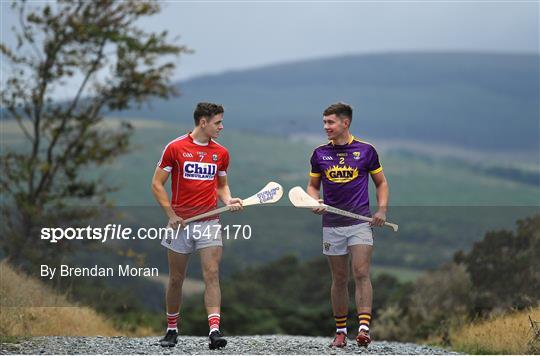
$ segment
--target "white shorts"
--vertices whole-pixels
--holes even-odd
[[[187,224],[185,228],[179,228],[179,231],[173,230],[172,234],[168,234],[166,238],[162,240],[161,245],[173,251],[184,254],[190,254],[195,251],[203,248],[215,246],[222,246],[221,225],[218,219],[203,221],[197,221]]]
[[[356,245],[373,245],[373,232],[369,223],[363,223],[355,225],[340,227],[323,227],[323,255],[345,255],[349,253],[349,246]]]

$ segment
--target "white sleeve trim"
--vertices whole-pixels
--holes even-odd
[[[165,166],[167,167],[162,167],[163,170],[170,173],[172,171],[172,167],[170,166]]]
[[[225,171],[218,171],[218,176],[226,176],[227,174],[227,172]]]

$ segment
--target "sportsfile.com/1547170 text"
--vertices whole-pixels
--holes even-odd
[[[70,227],[66,228],[52,227],[46,227],[41,229],[40,236],[41,240],[47,240],[51,243],[56,243],[61,240],[96,240],[104,243],[109,240],[133,240],[137,239],[142,240],[151,240],[171,238],[171,239],[182,238],[198,240],[201,239],[220,239],[232,240],[243,239],[247,240],[251,238],[252,234],[252,229],[250,225],[225,225],[215,229],[219,226],[190,224],[182,228],[175,229],[168,227],[161,227],[139,228],[134,230],[129,227],[125,227],[120,224],[108,224],[103,227]]]

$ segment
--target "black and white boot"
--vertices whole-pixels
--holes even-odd
[[[224,339],[220,331],[218,330],[213,330],[209,335],[209,349],[213,350],[215,349],[219,349],[225,347],[227,343],[226,339]]]
[[[178,334],[177,330],[173,329],[168,329],[166,334],[163,338],[159,340],[160,345],[163,347],[174,347],[177,343]]]

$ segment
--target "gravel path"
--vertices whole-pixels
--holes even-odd
[[[207,338],[182,336],[177,346],[173,348],[162,348],[157,343],[158,337],[131,338],[131,337],[36,337],[15,344],[3,343],[0,347],[0,354],[141,354],[279,354],[418,354],[457,354],[443,349],[416,344],[380,341],[372,343],[368,349],[358,347],[351,339],[345,349],[329,349],[330,338],[318,337],[271,335],[269,336],[245,336],[227,337],[228,343],[227,348],[216,351],[209,351],[207,344]]]

